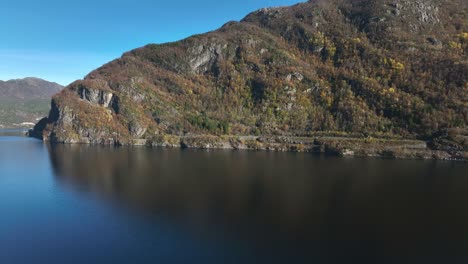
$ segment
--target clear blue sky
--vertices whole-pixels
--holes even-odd
[[[3,0],[0,9],[0,80],[27,77],[39,77],[66,85],[74,80],[83,78],[90,71],[113,59],[120,57],[123,52],[151,43],[160,43],[178,40],[196,34],[214,30],[230,20],[239,20],[250,12],[263,7],[289,5],[305,0],[235,0],[231,1],[201,0],[93,0]]]

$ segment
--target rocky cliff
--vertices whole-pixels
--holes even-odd
[[[307,1],[290,7],[267,8],[251,13],[239,22],[228,22],[218,30],[172,43],[148,45],[134,50],[92,72],[82,80],[74,82],[52,99],[52,109],[48,117],[39,123],[33,134],[44,139],[56,142],[112,144],[171,144],[173,138],[201,135],[249,135],[303,137],[311,137],[317,134],[337,134],[343,137],[352,136],[430,139],[449,129],[465,129],[468,118],[468,62],[467,58],[468,40],[467,3],[463,0],[354,0]],[[466,147],[464,138],[460,144]]]

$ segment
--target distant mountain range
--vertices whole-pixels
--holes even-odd
[[[16,79],[5,81],[0,81],[0,99],[16,99],[21,100],[44,99],[49,99],[58,92],[64,87],[56,83],[47,81],[39,78],[28,77],[23,79]]]
[[[47,115],[47,113],[50,109],[50,98],[55,94],[62,90],[63,86],[53,82],[49,82],[38,78],[29,77],[29,78],[0,81],[0,128],[5,127],[11,128],[14,127],[29,127],[39,119]]]
[[[35,135],[50,141],[74,143],[188,145],[178,139],[187,136],[208,136],[222,138],[233,136],[273,136],[313,138],[317,135],[337,135],[341,137],[384,137],[428,140],[447,131],[465,131],[468,120],[468,12],[466,0],[313,0],[288,7],[266,8],[253,12],[239,22],[229,22],[217,30],[168,44],[152,44],[127,52],[121,57],[91,72],[85,79],[74,82],[53,98],[51,113],[36,127]],[[457,148],[468,149],[465,132],[454,132],[463,134],[455,140]],[[200,145],[209,146],[214,145],[209,142]],[[252,148],[261,144],[255,141]]]

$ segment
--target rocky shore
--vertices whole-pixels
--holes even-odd
[[[295,137],[267,137],[247,136],[233,137],[227,136],[223,137],[211,136],[189,136],[181,137],[167,136],[155,141],[147,140],[133,142],[133,144],[141,145],[206,149],[233,149],[294,152],[302,152],[323,153],[328,155],[343,156],[378,157],[405,159],[420,159],[453,160],[468,161],[468,152],[460,150],[438,150],[430,149],[425,141],[413,140],[396,140],[365,138],[350,138],[328,137],[307,138]]]
[[[111,139],[90,140],[89,138],[83,138],[79,140],[70,139],[66,140],[44,140],[52,143],[77,144],[106,145],[125,146],[123,145],[136,146],[161,147],[205,149],[222,149],[245,150],[271,151],[282,152],[299,152],[322,153],[328,155],[339,156],[378,157],[398,159],[424,159],[468,161],[468,151],[456,149],[434,149],[430,147],[431,142],[419,140],[389,139],[381,139],[369,137],[365,138],[333,137],[298,137],[276,136],[225,136],[203,135],[175,136],[177,135],[160,135],[149,139],[132,139],[125,142],[122,142]],[[38,138],[38,134],[30,129],[29,136]]]

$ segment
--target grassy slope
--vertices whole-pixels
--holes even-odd
[[[48,99],[21,100],[17,99],[12,99],[8,100],[4,99],[0,99],[0,126],[5,127],[15,127],[24,122],[30,122],[34,123],[37,122],[37,119],[46,116],[50,108],[50,100]]]

